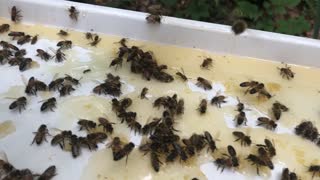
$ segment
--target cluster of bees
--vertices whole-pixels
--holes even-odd
[[[216,153],[217,147],[214,139],[208,131],[198,134],[194,133],[188,138],[182,138],[177,135],[178,130],[174,127],[178,117],[184,113],[184,100],[175,94],[171,96],[165,96],[157,98],[152,105],[156,108],[164,107],[162,116],[151,121],[142,126],[137,120],[137,113],[127,110],[132,104],[132,99],[124,98],[120,100],[116,98],[112,99],[112,109],[116,114],[121,123],[125,123],[133,131],[147,137],[147,140],[138,148],[143,154],[150,154],[150,164],[157,173],[164,161],[170,163],[177,161],[184,162],[193,157],[199,152],[207,147],[212,153]],[[62,150],[70,151],[74,159],[81,154],[81,148],[87,148],[91,150],[96,150],[99,143],[103,143],[113,132],[114,123],[101,116],[98,120],[99,124],[94,121],[81,119],[77,122],[81,130],[85,130],[89,133],[84,137],[79,137],[67,129],[54,136],[51,141],[52,146],[59,145]],[[173,76],[165,72],[167,65],[159,65],[150,51],[146,52],[137,46],[127,47],[127,39],[123,38],[120,42],[120,46],[116,58],[111,61],[109,67],[121,67],[124,60],[130,63],[130,71],[137,74],[141,74],[144,79],[149,81],[153,78],[159,81],[168,83],[174,80]],[[54,79],[48,85],[34,77],[30,78],[26,86],[25,93],[29,95],[37,95],[37,91],[58,91],[61,96],[70,95],[80,83],[80,80],[68,75],[64,77]],[[1,41],[0,64],[18,65],[21,72],[31,67],[32,59],[23,57],[27,54],[25,49],[21,49],[5,41]],[[257,153],[248,155],[246,160],[256,167],[258,176],[260,167],[274,168],[272,159],[276,154],[276,149],[269,139],[265,139],[263,144],[257,144]],[[4,172],[4,179],[32,179],[36,177],[42,180],[48,180],[57,174],[55,166],[51,166],[40,175],[32,173],[29,169],[17,170],[8,162],[0,161],[0,172]],[[120,77],[109,73],[105,81],[92,89],[93,93],[118,97],[122,95]],[[136,146],[131,142],[126,143],[118,137],[114,137],[107,146],[111,148],[114,161],[120,160],[129,155]],[[277,126],[276,120],[280,119],[282,113],[289,110],[286,106],[276,101],[272,107],[274,120],[266,117],[258,117],[258,125],[274,131]],[[234,146],[228,145],[227,152],[213,162],[223,171],[226,168],[238,168],[239,160]],[[63,62],[66,58],[63,51],[72,48],[72,41],[64,40],[57,43],[58,48],[54,55],[41,49],[37,49],[37,56],[46,61],[54,58],[58,62]],[[269,99],[273,96],[268,92],[263,83],[256,81],[241,82],[240,87],[246,88],[245,93]],[[298,125],[295,129],[296,134],[319,144],[318,131],[309,120]],[[8,35],[20,45],[30,42],[34,45],[37,41],[38,35],[33,36],[20,32],[11,31]],[[239,101],[236,109],[238,113],[235,118],[236,126],[246,125],[247,121],[244,104]],[[47,126],[42,124],[38,129],[32,142],[40,146],[49,134]],[[251,137],[240,131],[234,131],[235,141],[239,142],[244,146],[251,146],[252,142]],[[27,98],[22,96],[10,104],[9,109],[21,112],[27,104]],[[41,113],[48,110],[53,111],[56,106],[57,99],[53,97],[44,101],[40,108]],[[96,34],[88,32],[84,34],[90,46],[96,46],[102,39]],[[202,77],[198,77],[196,85],[205,90],[212,90],[212,82]],[[293,78],[295,74],[286,64],[283,68],[278,68],[282,77],[289,80]],[[221,104],[226,103],[227,97],[218,94],[211,99],[211,104],[221,108]],[[282,173],[282,180],[297,180],[297,175],[286,167]],[[22,17],[20,10],[14,6],[11,11],[11,21],[18,23]],[[151,14],[145,18],[150,23],[161,23],[161,14]],[[70,19],[78,21],[79,11],[72,5],[68,10]],[[201,115],[206,113],[208,101],[202,98],[197,110]],[[205,58],[200,66],[203,69],[209,69],[213,63],[212,58]],[[243,24],[239,22],[232,27],[235,33],[239,34],[244,31]],[[320,165],[311,165],[308,170],[314,175],[320,172]],[[0,33],[10,32],[10,24],[1,24]],[[183,71],[175,74],[184,82],[189,79]],[[144,87],[140,94],[140,99],[147,99],[148,88]],[[68,31],[60,30],[58,35],[65,38],[69,35]],[[87,73],[92,70],[88,69],[82,72]],[[101,125],[102,129],[98,130]]]
[[[24,180],[30,180],[34,179],[43,180],[49,180],[55,176],[56,174],[56,168],[55,166],[51,166],[47,168],[44,172],[40,174],[34,173],[29,169],[16,169],[13,165],[8,162],[4,160],[0,160],[0,179],[5,180],[17,180],[15,179]]]

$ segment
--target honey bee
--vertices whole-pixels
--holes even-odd
[[[26,50],[24,49],[20,49],[16,51],[14,55],[15,57],[24,58],[22,57],[26,55]]]
[[[242,112],[239,112],[239,114],[237,114],[234,120],[236,121],[236,126],[239,126],[243,124],[246,125],[247,120],[246,115],[244,111],[240,111]]]
[[[66,74],[65,78],[63,79],[66,81],[67,81],[76,86],[80,84],[79,80],[80,82],[80,79],[76,79],[71,76]]]
[[[114,154],[114,161],[116,161],[120,160],[124,157],[126,156],[126,163],[128,159],[128,157],[129,155],[134,148],[136,146],[131,142],[129,143],[124,145],[124,146],[121,150]]]
[[[69,13],[69,16],[72,20],[77,21],[78,20],[79,12],[74,6],[72,6],[68,9]]]
[[[73,85],[68,84],[64,84],[66,85],[63,85],[59,91],[60,96],[62,97],[63,96],[70,95],[71,92],[76,90],[71,86]]]
[[[180,77],[183,81],[187,81],[188,79],[183,70],[182,68],[182,72],[177,72],[176,75]]]
[[[221,108],[221,104],[224,103],[228,102],[224,100],[228,97],[221,95],[217,95],[211,99],[211,104],[216,106],[220,108]]]
[[[207,142],[209,146],[209,149],[213,152],[217,149],[216,144],[211,135],[208,131],[205,131],[204,134],[205,139]]]
[[[317,172],[319,175],[320,171],[320,165],[310,165],[308,169],[308,172],[312,172],[313,174],[312,175],[312,179],[314,177]]]
[[[285,112],[289,110],[287,107],[279,102],[275,102],[274,104],[273,102],[272,111],[274,116],[276,120],[279,120],[281,116],[282,112]]]
[[[250,136],[246,136],[243,132],[238,131],[234,131],[233,134],[233,135],[237,137],[238,138],[234,141],[239,141],[240,139],[241,145],[250,146],[252,142]]]
[[[72,132],[70,131],[62,131],[61,133],[54,136],[51,141],[51,145],[53,146],[59,144],[60,148],[63,149],[65,145],[65,141],[66,139],[70,139],[72,135]]]
[[[181,145],[176,142],[173,142],[172,145],[174,149],[173,148],[173,153],[179,155],[181,160],[184,161],[186,161],[188,158],[187,154],[183,148],[182,149]]]
[[[45,51],[41,49],[37,49],[37,53],[39,54],[35,55],[39,57],[43,60],[48,61],[52,56],[48,53]]]
[[[57,33],[59,36],[65,37],[63,36],[68,36],[69,34],[67,31],[61,30]]]
[[[12,37],[14,41],[15,37],[16,38],[25,36],[25,33],[24,32],[10,31],[12,32],[8,33],[8,36]]]
[[[197,110],[201,113],[199,114],[205,114],[207,110],[207,100],[206,99],[202,99]]]
[[[270,158],[268,152],[264,149],[266,148],[260,147],[259,146],[258,151],[260,159],[264,161],[267,166],[267,168],[268,166],[270,170],[271,168],[271,170],[275,168],[274,167],[273,163]]]
[[[162,16],[160,15],[153,14],[149,14],[146,18],[147,22],[153,24],[160,24],[161,22]]]
[[[282,78],[287,78],[285,79],[290,80],[294,78],[295,74],[291,69],[291,67],[290,67],[286,64],[285,63],[285,67],[279,68],[278,66],[278,68],[280,72],[280,76],[281,74]]]
[[[8,24],[3,24],[1,25],[0,26],[0,33],[8,32],[10,29],[10,25]]]
[[[102,132],[94,132],[96,133],[91,133],[87,135],[87,139],[92,142],[96,144],[99,143],[103,143],[103,141],[107,139],[108,136],[106,136],[108,135]]]
[[[184,100],[183,99],[179,99],[179,100],[176,107],[176,114],[179,115],[184,113]]]
[[[53,91],[58,90],[63,86],[64,78],[57,78],[59,79],[52,80],[49,84],[48,86],[49,90],[49,91]]]
[[[25,35],[21,37],[17,40],[17,44],[19,45],[22,45],[31,41],[31,36],[29,35]]]
[[[162,164],[162,163],[159,158],[159,154],[157,152],[153,151],[151,151],[150,157],[151,159],[151,163],[153,168],[157,173],[160,169],[160,164]]]
[[[49,180],[53,178],[53,177],[57,175],[56,172],[56,167],[53,165],[49,167],[39,176],[38,180]]]
[[[54,59],[55,57],[56,62],[62,62],[66,59],[65,55],[62,51],[61,49],[58,49],[53,57]]]
[[[304,121],[302,122],[298,125],[295,127],[295,133],[298,135],[311,141],[315,141],[318,138],[319,134],[318,130],[313,124],[311,121]]]
[[[248,25],[247,24],[244,20],[239,20],[235,21],[231,28],[235,35],[238,35],[242,33],[246,30]]]
[[[49,135],[49,133],[46,125],[42,124],[43,125],[39,125],[41,126],[39,127],[37,132],[34,132],[34,134],[36,134],[31,144],[33,144],[35,141],[37,145],[40,145],[43,141],[47,141],[46,139],[46,135]]]
[[[244,104],[240,101],[238,97],[237,98],[238,102],[236,111],[237,110],[239,112],[243,111],[245,108]]]
[[[65,41],[59,41],[57,44],[58,47],[60,47],[60,49],[68,49],[72,48],[72,41],[68,40],[63,40]]]
[[[146,95],[148,92],[148,88],[144,87],[141,92],[140,94],[140,98],[143,99],[147,99],[146,96]]]
[[[27,98],[23,96],[24,97],[20,97],[10,104],[9,107],[10,110],[18,109],[20,113],[23,108],[24,110],[27,103]]]
[[[110,64],[109,67],[116,66],[116,70],[117,69],[119,65],[121,67],[122,66],[123,58],[119,57],[118,57],[114,59],[113,59]]]
[[[45,91],[47,89],[47,85],[44,82],[40,81],[33,77],[32,76],[29,80],[25,90],[25,93],[29,95],[36,95],[37,91]]]
[[[138,133],[136,132],[140,133],[141,132],[141,128],[142,128],[141,124],[135,120],[131,120],[130,122],[127,117],[126,121],[128,125],[129,128],[135,132],[133,133]]]
[[[96,46],[101,40],[101,38],[97,35],[96,34],[92,42],[88,43],[92,46]]]
[[[266,144],[259,144],[256,146],[261,147],[262,147],[266,149],[268,152],[270,157],[272,157],[276,155],[276,151],[275,147],[272,142],[268,139],[265,139],[264,142]]]
[[[22,58],[22,60],[19,65],[19,69],[20,71],[24,71],[30,68],[31,68],[31,67],[33,60],[30,58]]]
[[[113,156],[114,160],[116,158],[115,156],[121,151],[122,147],[122,143],[119,137],[114,137],[112,141],[109,145],[108,147],[112,149]]]
[[[55,111],[52,109],[56,108],[56,99],[57,98],[54,97],[50,98],[44,102],[41,106],[40,111],[43,112],[48,110]]]
[[[230,145],[227,147],[229,155],[225,154],[223,155],[227,156],[227,158],[223,157],[221,158],[217,158],[215,162],[215,163],[218,167],[218,170],[221,166],[222,168],[221,172],[223,172],[224,168],[227,167],[227,168],[238,167],[239,165],[238,158],[237,158],[235,149]]]
[[[210,81],[203,78],[202,77],[198,77],[197,80],[198,82],[196,84],[197,86],[203,88],[205,90],[211,90],[212,88],[212,86]]]
[[[212,66],[213,61],[212,58],[206,58],[206,60],[205,58],[200,66],[201,68],[206,69],[207,69]]]
[[[282,180],[298,180],[298,178],[296,174],[297,173],[291,172],[290,172],[288,168],[284,168],[282,172],[281,179]]]
[[[16,6],[13,6],[11,9],[11,19],[12,21],[17,23],[17,22],[21,21],[22,17],[21,13],[21,9],[20,11]]]
[[[79,156],[81,152],[80,146],[80,142],[78,137],[75,135],[71,135],[70,141],[71,151],[73,158],[75,158]]]
[[[79,128],[80,132],[82,129],[86,129],[88,131],[92,130],[90,129],[95,129],[96,127],[96,123],[90,120],[82,119],[81,118],[78,122],[79,127],[80,125],[80,130]]]
[[[161,118],[154,118],[152,122],[151,120],[151,122],[144,125],[142,129],[142,134],[147,135],[153,132],[156,127],[157,127],[161,120]]]
[[[127,47],[127,45],[126,44],[128,39],[127,38],[123,38],[118,42],[120,43],[122,47]]]
[[[111,134],[113,133],[113,129],[112,125],[116,123],[108,122],[110,121],[105,118],[100,117],[99,119],[98,117],[98,120],[100,124],[97,126],[102,126],[105,132],[107,132]]]
[[[249,154],[247,158],[245,159],[252,163],[251,165],[256,165],[257,173],[257,175],[260,175],[259,170],[260,167],[263,166],[267,166],[267,165],[260,157],[253,154]]]
[[[270,119],[266,117],[260,117],[256,120],[258,120],[258,122],[257,126],[264,126],[266,129],[273,130],[277,127],[277,123],[273,120]]]
[[[38,40],[38,35],[36,35],[32,37],[31,42],[32,45],[36,44]]]
[[[90,32],[86,32],[85,34],[85,38],[88,40],[93,40],[93,36],[95,36]]]
[[[0,44],[3,48],[3,50],[8,49],[6,50],[11,49],[15,51],[19,51],[19,48],[14,45],[9,43],[5,41],[0,41]],[[10,53],[10,57],[11,55],[13,53]]]

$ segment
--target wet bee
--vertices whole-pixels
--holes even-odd
[[[162,163],[159,158],[159,154],[157,152],[153,151],[152,150],[150,156],[151,160],[151,164],[154,170],[157,172],[160,170],[160,164],[162,164]]]
[[[20,10],[15,6],[14,5],[11,9],[11,20],[14,22],[18,22],[22,19],[21,10]]]
[[[212,88],[212,86],[210,81],[203,78],[202,77],[198,77],[197,80],[198,82],[196,84],[197,86],[203,88],[205,90],[211,90]]]
[[[216,144],[211,135],[208,131],[205,131],[204,134],[205,139],[207,142],[209,146],[209,149],[213,152],[217,149]]]
[[[245,108],[244,104],[240,101],[238,97],[237,98],[238,102],[236,111],[237,110],[239,112],[243,111]]]
[[[113,129],[112,125],[116,123],[108,122],[110,121],[105,118],[100,117],[99,119],[98,117],[98,120],[100,124],[97,126],[102,126],[105,132],[107,132],[111,134],[113,133]]]
[[[31,36],[29,35],[25,35],[21,37],[17,40],[17,44],[19,45],[22,45],[31,41]]]
[[[282,78],[287,78],[285,79],[289,80],[293,79],[295,74],[291,69],[291,67],[290,67],[286,64],[285,63],[285,67],[279,68],[278,66],[278,68],[280,72],[280,76],[281,74]]]
[[[128,157],[129,155],[134,148],[136,146],[131,142],[129,143],[124,145],[124,146],[121,150],[114,154],[114,161],[116,161],[120,160],[124,157],[126,156],[126,163],[128,159]]]
[[[10,25],[8,24],[3,24],[1,25],[0,26],[0,33],[8,32],[10,29]]]
[[[40,111],[43,112],[48,110],[55,111],[52,109],[56,108],[56,99],[57,98],[54,97],[50,98],[44,102],[41,106]]]
[[[267,165],[260,157],[253,154],[249,154],[247,158],[245,159],[252,163],[251,165],[256,165],[257,173],[257,175],[260,175],[259,170],[260,167],[263,166],[267,166]]]
[[[8,36],[12,37],[14,41],[15,37],[16,38],[25,36],[25,33],[24,32],[10,31],[12,32],[8,33]]]
[[[241,126],[243,123],[245,126],[247,121],[246,114],[244,111],[240,111],[242,112],[239,112],[239,114],[237,114],[234,120],[236,121],[236,126]]]
[[[54,136],[51,141],[51,145],[53,146],[59,144],[60,148],[63,149],[65,144],[65,140],[68,139],[70,139],[72,135],[72,132],[70,131],[62,131],[61,133]]]
[[[260,83],[256,81],[248,81],[240,83],[240,87],[245,87],[250,88],[245,92],[247,93],[249,89],[254,87],[258,85]]]
[[[74,6],[72,6],[68,9],[69,13],[69,16],[72,20],[77,21],[78,20],[79,12]]]
[[[140,98],[143,99],[147,99],[146,95],[148,92],[148,88],[144,87],[141,92],[140,94]]]
[[[211,141],[213,141],[212,137],[209,136],[211,136],[210,134],[205,132],[205,136],[203,135],[195,134],[195,133],[191,135],[191,137],[189,139],[192,145],[193,146],[195,147],[197,151],[199,151],[203,149],[205,147],[206,143],[206,142]],[[210,146],[209,144],[209,149],[213,148],[212,149],[213,151],[214,147],[210,147]],[[212,142],[210,143],[214,144]]]
[[[90,32],[86,32],[85,34],[85,38],[88,40],[93,40],[93,36],[95,36]]]
[[[179,99],[179,101],[177,103],[176,110],[176,114],[179,115],[184,113],[184,100],[183,99]]]
[[[197,110],[201,113],[199,114],[205,114],[207,110],[207,100],[206,99],[202,99]]]
[[[68,36],[69,34],[67,31],[61,30],[57,33],[59,36]]]
[[[32,37],[31,42],[32,45],[36,44],[38,40],[38,35],[36,35]]]
[[[73,85],[67,84],[63,85],[59,90],[59,93],[61,97],[63,96],[70,95],[71,92],[76,90],[71,86]]]
[[[75,135],[71,135],[70,141],[71,151],[73,158],[75,158],[79,156],[81,152],[80,146],[80,142],[78,137]]]
[[[147,135],[153,132],[156,127],[157,127],[161,120],[161,118],[154,118],[152,122],[145,124],[142,129],[142,134]]]
[[[0,44],[3,48],[3,50],[7,49],[9,52],[9,49],[11,49],[15,51],[19,51],[19,48],[14,45],[9,43],[5,41],[0,41]],[[12,54],[11,52],[10,55]]]
[[[236,156],[236,152],[234,148],[230,145],[227,147],[229,155],[225,154],[223,155],[227,156],[227,158],[223,157],[221,158],[217,158],[215,162],[215,163],[218,167],[218,170],[221,166],[222,168],[221,172],[223,172],[224,168],[227,167],[227,168],[238,167],[239,165],[238,158]]]
[[[177,155],[179,155],[181,160],[184,161],[186,161],[188,158],[187,154],[185,150],[186,149],[183,149],[181,145],[176,142],[173,142],[172,145],[174,149],[173,148],[173,153],[177,153]]]
[[[206,69],[207,69],[212,66],[213,61],[212,58],[206,58],[206,60],[205,58],[200,66],[201,68]]]
[[[256,146],[261,147],[262,147],[266,149],[268,152],[270,157],[272,157],[276,155],[276,150],[273,144],[269,139],[265,139],[264,142],[266,144],[259,144]]]
[[[258,120],[258,122],[257,126],[264,126],[266,129],[273,130],[277,127],[277,123],[273,120],[270,119],[266,117],[260,117],[256,120]]]
[[[282,112],[286,112],[290,109],[288,108],[284,105],[279,102],[275,102],[274,104],[273,102],[272,111],[274,116],[276,120],[279,120],[281,116]]]
[[[57,44],[58,47],[60,47],[60,49],[68,49],[72,48],[72,41],[68,40],[63,40],[65,41],[59,41]]]
[[[28,81],[28,83],[25,90],[25,93],[29,95],[36,95],[37,93],[37,91],[45,91],[47,90],[47,86],[44,82],[40,81],[33,77],[31,77]]]
[[[130,121],[126,119],[126,121],[128,125],[129,128],[135,132],[133,133],[140,133],[142,128],[141,124],[135,120],[132,120]]]
[[[311,141],[315,141],[318,138],[319,134],[318,130],[313,124],[311,121],[304,121],[302,122],[298,125],[295,127],[295,133],[298,135]]]
[[[115,159],[116,154],[117,154],[121,151],[122,147],[122,143],[119,137],[114,137],[112,141],[109,145],[108,147],[112,149],[112,151],[114,159]]]
[[[250,146],[252,142],[250,136],[245,135],[243,132],[238,131],[234,131],[233,134],[233,135],[237,137],[238,138],[234,141],[238,141],[240,140],[241,145],[248,146]]]
[[[258,148],[259,158],[264,161],[267,166],[267,168],[268,166],[270,170],[271,168],[271,170],[275,168],[274,167],[273,163],[270,158],[269,154],[266,150],[265,148],[261,147]]]
[[[24,110],[27,103],[27,98],[23,96],[24,97],[20,97],[10,104],[9,107],[10,110],[18,109],[20,113],[23,108]]]
[[[35,131],[34,134],[36,134],[31,144],[33,144],[35,141],[37,145],[40,145],[43,141],[47,141],[46,139],[46,135],[49,135],[49,133],[46,125],[42,124],[38,129],[36,133]]]
[[[80,82],[80,79],[76,79],[71,76],[67,74],[66,75],[64,79],[66,81],[70,82],[71,84],[76,86],[80,84],[79,80]]]
[[[101,38],[97,35],[96,34],[92,42],[88,43],[92,46],[96,46],[101,40]]]
[[[211,104],[217,106],[219,108],[221,108],[221,104],[224,103],[228,102],[224,100],[228,97],[221,95],[217,95],[211,99]]]
[[[45,51],[41,49],[37,49],[36,52],[37,50],[37,55],[35,55],[39,57],[43,60],[48,61],[52,56],[48,53]]]
[[[38,180],[49,180],[53,178],[55,175],[56,177],[56,168],[54,165],[49,167],[39,176]]]
[[[87,69],[83,71],[83,75],[84,74],[91,72],[91,69]]]
[[[52,80],[49,84],[48,86],[49,90],[49,91],[53,91],[58,90],[63,86],[64,78],[57,78],[59,79]]]
[[[183,81],[187,81],[188,79],[183,70],[182,68],[182,72],[177,72],[176,75],[180,77]]]
[[[82,119],[81,119],[76,123],[80,126],[80,130],[79,128],[80,132],[82,129],[86,129],[88,131],[92,130],[90,129],[95,129],[96,127],[96,123],[90,120]]]
[[[247,24],[244,20],[239,20],[235,21],[231,28],[235,35],[238,35],[242,33],[246,30],[248,25]]]
[[[102,132],[94,132],[96,133],[91,133],[87,135],[87,139],[92,142],[97,144],[98,143],[103,143],[103,140],[104,142],[107,138],[108,137],[107,134],[106,134]]]
[[[109,67],[116,66],[116,70],[117,69],[119,65],[121,67],[122,66],[123,58],[119,57],[118,57],[114,59],[113,59],[110,64]]]
[[[62,62],[66,59],[65,55],[62,51],[61,49],[58,49],[53,57],[54,59],[55,57],[56,62]]]
[[[161,22],[162,17],[163,16],[154,14],[150,14],[146,17],[146,21],[149,23],[154,24],[160,24]]]
[[[19,69],[20,71],[24,71],[30,69],[33,61],[31,58],[23,58],[20,64],[19,65]]]
[[[320,171],[320,165],[310,165],[308,169],[308,172],[312,172],[313,174],[312,175],[312,179],[314,177],[317,172],[319,175]]]
[[[16,57],[20,57],[21,58],[27,54],[25,53],[27,53],[25,49],[19,49],[19,50],[15,52],[14,56]]]

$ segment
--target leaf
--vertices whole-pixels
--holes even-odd
[[[306,19],[303,17],[301,16],[299,17],[286,20],[282,19],[278,20],[277,24],[278,26],[276,30],[277,32],[282,33],[294,35],[300,35],[305,32],[310,30],[310,25]]]
[[[247,1],[239,1],[238,4],[238,8],[242,14],[243,17],[249,18],[254,20],[258,19],[261,14],[262,14],[259,10],[257,6]]]
[[[174,14],[180,17],[188,17],[194,20],[201,20],[202,18],[206,18],[210,17],[210,7],[205,0],[192,0],[188,7],[184,10],[179,12],[177,12]]]
[[[276,6],[272,8],[273,13],[276,15],[282,15],[286,13],[287,12],[285,8],[285,7],[280,6]]]
[[[173,7],[177,4],[178,0],[160,0],[160,1],[164,6],[169,7]]]
[[[258,21],[256,25],[256,29],[268,31],[274,31],[274,23],[272,19],[268,17],[264,18]]]
[[[289,7],[294,7],[298,5],[301,1],[302,0],[271,0],[269,1],[273,4],[272,5],[276,6]]]

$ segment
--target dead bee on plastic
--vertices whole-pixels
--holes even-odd
[[[320,165],[310,165],[308,169],[308,172],[312,172],[313,174],[312,175],[312,179],[317,172],[319,175],[320,171]]]
[[[69,13],[69,16],[72,20],[77,21],[78,20],[79,12],[74,6],[72,6],[68,9]]]
[[[148,88],[144,87],[141,92],[140,94],[140,98],[143,99],[147,99],[146,95],[148,92]]]
[[[255,81],[248,81],[240,83],[240,87],[247,87],[248,88],[245,92],[245,94],[251,89],[257,86],[258,84],[259,86],[259,82]]]
[[[109,67],[116,66],[116,70],[117,69],[119,65],[121,67],[122,66],[123,58],[119,57],[118,57],[114,59],[113,59],[110,64]]]
[[[11,9],[11,19],[12,21],[17,23],[18,22],[22,19],[21,10],[20,10],[15,6],[14,5]]]
[[[83,71],[83,75],[84,74],[91,72],[91,69],[87,69]]]
[[[134,120],[130,121],[126,121],[128,125],[129,128],[133,131],[135,132],[133,133],[140,133],[141,131],[142,126],[141,125],[140,123]]]
[[[147,22],[153,24],[160,24],[161,22],[162,16],[161,15],[153,14],[149,14],[146,18]]]
[[[10,110],[18,109],[20,113],[23,108],[24,110],[27,103],[27,98],[23,96],[24,97],[20,97],[10,104],[9,107]]]
[[[95,36],[90,32],[86,32],[85,34],[85,38],[88,40],[93,40],[93,36]]]
[[[54,165],[49,167],[39,176],[38,180],[49,180],[53,178],[55,175],[56,177],[56,168]]]
[[[25,90],[25,93],[29,95],[36,95],[37,93],[37,91],[45,91],[47,89],[47,85],[43,82],[38,80],[33,77],[32,76],[29,80]]]
[[[291,69],[291,67],[290,67],[286,64],[285,63],[285,67],[279,68],[278,66],[278,68],[280,72],[280,76],[281,74],[282,78],[287,78],[285,79],[289,80],[293,79],[295,74]]]
[[[49,91],[53,91],[58,90],[63,86],[64,78],[57,78],[59,79],[52,80],[49,84],[48,86],[49,90]]]
[[[33,61],[31,58],[23,58],[20,64],[19,65],[19,69],[20,71],[24,71],[30,69]]]
[[[197,80],[198,82],[196,84],[197,86],[203,88],[205,90],[211,90],[212,88],[212,86],[210,81],[203,78],[202,77],[198,77]]]
[[[221,104],[224,103],[228,102],[224,100],[228,97],[221,95],[217,95],[211,99],[211,104],[217,106],[219,108],[221,108]]]
[[[247,23],[243,20],[238,20],[236,21],[235,21],[231,28],[235,35],[238,35],[244,32],[247,28]]]
[[[258,122],[257,126],[264,126],[266,129],[273,130],[277,127],[277,123],[273,120],[270,119],[266,117],[260,117],[256,120],[258,120]]]
[[[217,149],[216,144],[211,135],[208,131],[205,131],[204,134],[205,139],[207,142],[209,146],[209,149],[213,152]]]
[[[81,119],[76,123],[80,126],[80,130],[79,128],[80,132],[82,129],[86,129],[88,131],[92,130],[90,129],[95,129],[96,127],[96,123],[90,120],[82,119]]]
[[[10,31],[12,32],[8,33],[8,36],[12,37],[14,41],[15,37],[16,38],[25,36],[25,33],[24,32]]]
[[[2,51],[6,49],[9,51],[9,49],[11,49],[15,51],[19,51],[19,48],[12,44],[5,41],[0,41],[0,45],[4,48],[3,49]],[[10,50],[10,56],[12,54]]]
[[[38,40],[38,35],[36,35],[32,37],[31,42],[32,45],[36,44]]]
[[[184,81],[187,81],[188,79],[184,72],[183,68],[181,73],[180,71],[179,73],[179,71],[175,74],[178,76]]]
[[[0,33],[8,32],[10,29],[10,25],[8,24],[3,24],[1,25],[0,26]]]
[[[244,104],[240,101],[238,97],[237,98],[238,102],[236,111],[237,110],[239,112],[243,111],[245,108]]]
[[[25,35],[21,37],[17,40],[17,44],[19,45],[22,45],[31,41],[31,36],[29,35]]]
[[[276,155],[276,150],[273,144],[269,139],[265,139],[264,142],[266,144],[259,144],[256,146],[261,147],[262,147],[266,149],[268,152],[270,157],[272,157]]]
[[[295,127],[295,133],[298,135],[311,141],[315,141],[318,138],[319,134],[318,130],[313,124],[311,121],[305,121],[301,123]]]
[[[276,120],[279,120],[281,116],[282,112],[285,112],[289,110],[286,106],[278,102],[274,102],[276,103],[273,103],[272,110],[274,116]]]
[[[180,147],[182,146],[176,142],[174,142],[172,143],[173,149],[171,153],[173,153],[175,155],[179,155],[181,160],[184,161],[186,161],[188,158],[186,151],[185,152],[184,148]],[[168,158],[167,156],[167,161],[169,160],[170,162],[170,157]],[[176,158],[172,158],[171,162],[172,161]],[[174,157],[176,156],[171,156]]]
[[[142,129],[142,133],[143,135],[147,135],[153,132],[156,127],[157,127],[161,120],[161,118],[154,118],[152,122],[145,124]]]
[[[176,110],[176,114],[179,115],[184,113],[184,100],[183,99],[179,99],[179,101],[177,103]]]
[[[37,145],[40,145],[43,141],[47,141],[46,139],[46,135],[49,135],[48,130],[46,125],[42,124],[38,129],[36,133],[35,131],[34,134],[36,134],[31,144],[33,144],[35,141]]]
[[[25,53],[27,53],[25,49],[20,49],[14,53],[15,58],[16,57],[20,57],[21,58],[27,54]]]
[[[113,129],[112,125],[116,123],[108,122],[110,121],[105,118],[100,117],[99,119],[98,117],[98,120],[100,124],[97,126],[102,126],[104,131],[109,133],[111,134],[113,133]]]
[[[282,180],[298,180],[298,178],[296,174],[297,173],[291,172],[290,172],[288,168],[284,168],[282,172],[281,179]]]
[[[106,134],[102,132],[94,132],[96,133],[91,133],[87,135],[87,138],[88,140],[97,144],[98,143],[103,143],[103,140],[104,142],[107,138],[108,137],[107,134]]]
[[[236,126],[239,126],[243,124],[246,125],[247,120],[246,115],[247,114],[243,111],[239,112],[239,114],[237,114],[234,120],[236,121]]]
[[[62,51],[61,49],[58,49],[53,57],[54,59],[55,57],[56,62],[62,62],[66,59],[65,55]]]
[[[92,42],[88,43],[92,46],[96,46],[101,40],[101,38],[97,35],[96,34]]]
[[[61,47],[58,49],[68,49],[72,48],[72,41],[68,40],[63,40],[65,41],[59,41],[57,44],[58,47]]]
[[[73,158],[75,158],[79,156],[81,152],[80,146],[80,142],[78,137],[75,135],[71,135],[70,141],[71,151]]]
[[[70,139],[72,135],[72,132],[70,131],[62,131],[61,133],[54,136],[51,141],[51,145],[53,146],[59,144],[60,148],[63,149],[65,144],[65,140],[68,139]]]
[[[36,50],[38,54],[36,56],[40,57],[42,60],[48,61],[52,56],[48,53],[45,51],[41,49],[38,49]]]
[[[199,114],[205,114],[207,110],[207,100],[206,99],[202,99],[197,110],[201,113]]]
[[[234,148],[230,145],[226,148],[228,149],[228,154],[230,155],[225,154],[223,155],[227,156],[227,158],[223,157],[221,158],[217,158],[215,162],[215,163],[218,167],[218,170],[221,166],[222,168],[221,172],[223,172],[224,168],[227,167],[227,168],[238,167],[239,165],[238,158],[236,156],[236,152]]]
[[[126,163],[128,159],[128,157],[129,155],[134,148],[136,146],[131,142],[125,145],[124,146],[121,150],[114,154],[114,161],[116,161],[120,160],[124,157],[126,156]]]
[[[263,166],[267,166],[267,165],[260,157],[253,154],[249,154],[247,158],[245,159],[252,163],[251,165],[256,165],[257,173],[257,175],[260,175],[259,170],[260,167]]]
[[[206,60],[205,58],[200,66],[201,68],[206,69],[207,69],[212,66],[213,61],[212,58],[206,58]]]
[[[80,82],[79,82],[81,78],[80,79],[76,79],[71,76],[67,74],[66,75],[64,79],[66,81],[67,81],[76,86],[80,84]]]
[[[56,34],[63,37],[70,35],[69,34],[67,31],[61,30]]]
[[[114,159],[116,155],[117,154],[121,151],[122,147],[122,143],[119,137],[114,137],[112,141],[108,146],[108,147],[112,149],[113,157]]]
[[[274,167],[273,162],[272,162],[268,152],[267,152],[265,148],[261,147],[259,147],[258,150],[259,156],[265,163],[271,170],[275,168]]]
[[[234,141],[238,141],[240,140],[241,145],[248,146],[250,146],[252,142],[250,136],[246,136],[243,132],[238,131],[234,131],[233,134],[233,135],[237,137],[238,138]]]
[[[151,160],[151,164],[154,170],[157,172],[160,170],[160,164],[162,164],[162,163],[159,158],[159,154],[157,152],[153,151],[152,150],[150,156]]]
[[[65,85],[63,85],[59,91],[60,96],[62,97],[63,96],[70,95],[71,92],[76,90],[71,86],[73,85],[67,84]]]
[[[56,99],[57,98],[53,97],[48,99],[41,105],[40,111],[43,112],[48,110],[55,111],[52,109],[56,108]]]

